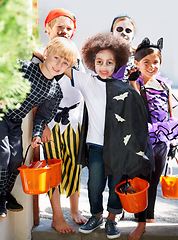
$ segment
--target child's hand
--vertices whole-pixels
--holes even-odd
[[[34,148],[38,147],[41,142],[41,138],[38,136],[33,138],[31,143],[31,147]]]
[[[138,68],[132,68],[129,72],[129,79],[128,77],[129,81],[136,81],[139,77],[141,74],[141,73]]]
[[[43,133],[42,138],[42,142],[50,142],[51,134],[51,132],[48,126],[46,125],[44,130]]]

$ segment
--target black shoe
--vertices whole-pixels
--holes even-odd
[[[120,235],[121,235],[119,230],[116,226],[117,224],[114,220],[110,219],[107,219],[105,226],[105,229],[107,236],[108,239],[114,239],[120,237]]]
[[[6,200],[4,195],[0,195],[0,217],[6,217],[7,215],[6,204]]]
[[[93,231],[101,226],[103,222],[103,218],[99,218],[94,216],[91,216],[87,222],[82,226],[79,228],[79,232],[87,234],[93,232]]]
[[[9,193],[7,193],[6,196],[6,201],[7,201],[6,205],[6,209],[10,210],[11,211],[16,211],[14,212],[18,211],[22,211],[23,210],[23,206],[17,202],[17,201],[13,195]]]

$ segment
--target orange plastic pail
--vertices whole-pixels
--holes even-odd
[[[44,160],[45,161],[40,161],[31,163],[29,167],[25,165],[23,165],[17,169],[20,171],[20,172],[22,184],[23,189],[25,193],[29,194],[33,194],[35,195],[45,193],[49,190],[50,186],[51,171],[51,167],[47,167],[46,165],[46,161]]]
[[[166,175],[167,176],[162,175],[160,178],[161,185],[162,191],[162,193],[163,197],[171,199],[178,199],[178,177]]]
[[[51,175],[50,184],[50,188],[53,188],[57,186],[61,183],[61,166],[62,160],[60,159],[48,159],[48,163],[51,168]]]
[[[124,181],[118,184],[115,189],[116,193],[118,194],[121,201],[123,207],[125,211],[132,213],[138,213],[146,209],[146,208],[148,204],[148,193],[149,183],[145,180],[135,177],[132,181],[130,178],[127,182],[129,182],[131,186],[135,191],[135,193],[121,193],[119,190],[122,184],[123,185],[127,181]]]

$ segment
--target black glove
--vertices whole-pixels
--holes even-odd
[[[176,154],[176,151],[178,146],[176,145],[170,144],[170,149],[168,153],[168,157],[171,157],[169,158],[174,159]]]
[[[131,73],[128,79],[130,80],[128,81],[136,81],[139,77],[141,74],[142,73],[138,70],[135,72]]]

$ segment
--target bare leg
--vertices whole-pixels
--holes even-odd
[[[141,237],[144,232],[146,232],[146,223],[144,222],[138,222],[138,224],[136,228],[137,229],[135,229],[129,234],[128,239],[129,240],[140,240]]]
[[[155,223],[157,222],[153,219],[146,219],[146,222],[149,223]]]
[[[58,189],[56,188],[52,196],[50,201],[51,203],[53,213],[53,217],[51,226],[58,232],[63,233],[75,232],[75,230],[69,225],[68,224],[65,220],[62,210],[60,202],[60,194]]]
[[[79,196],[77,190],[75,193],[70,196],[70,205],[71,219],[75,221],[78,224],[82,224],[87,222],[87,220],[84,216],[83,217],[80,213],[78,209],[79,201]]]
[[[108,213],[108,217],[105,219],[111,219],[115,221],[115,217],[117,216],[111,213]]]

